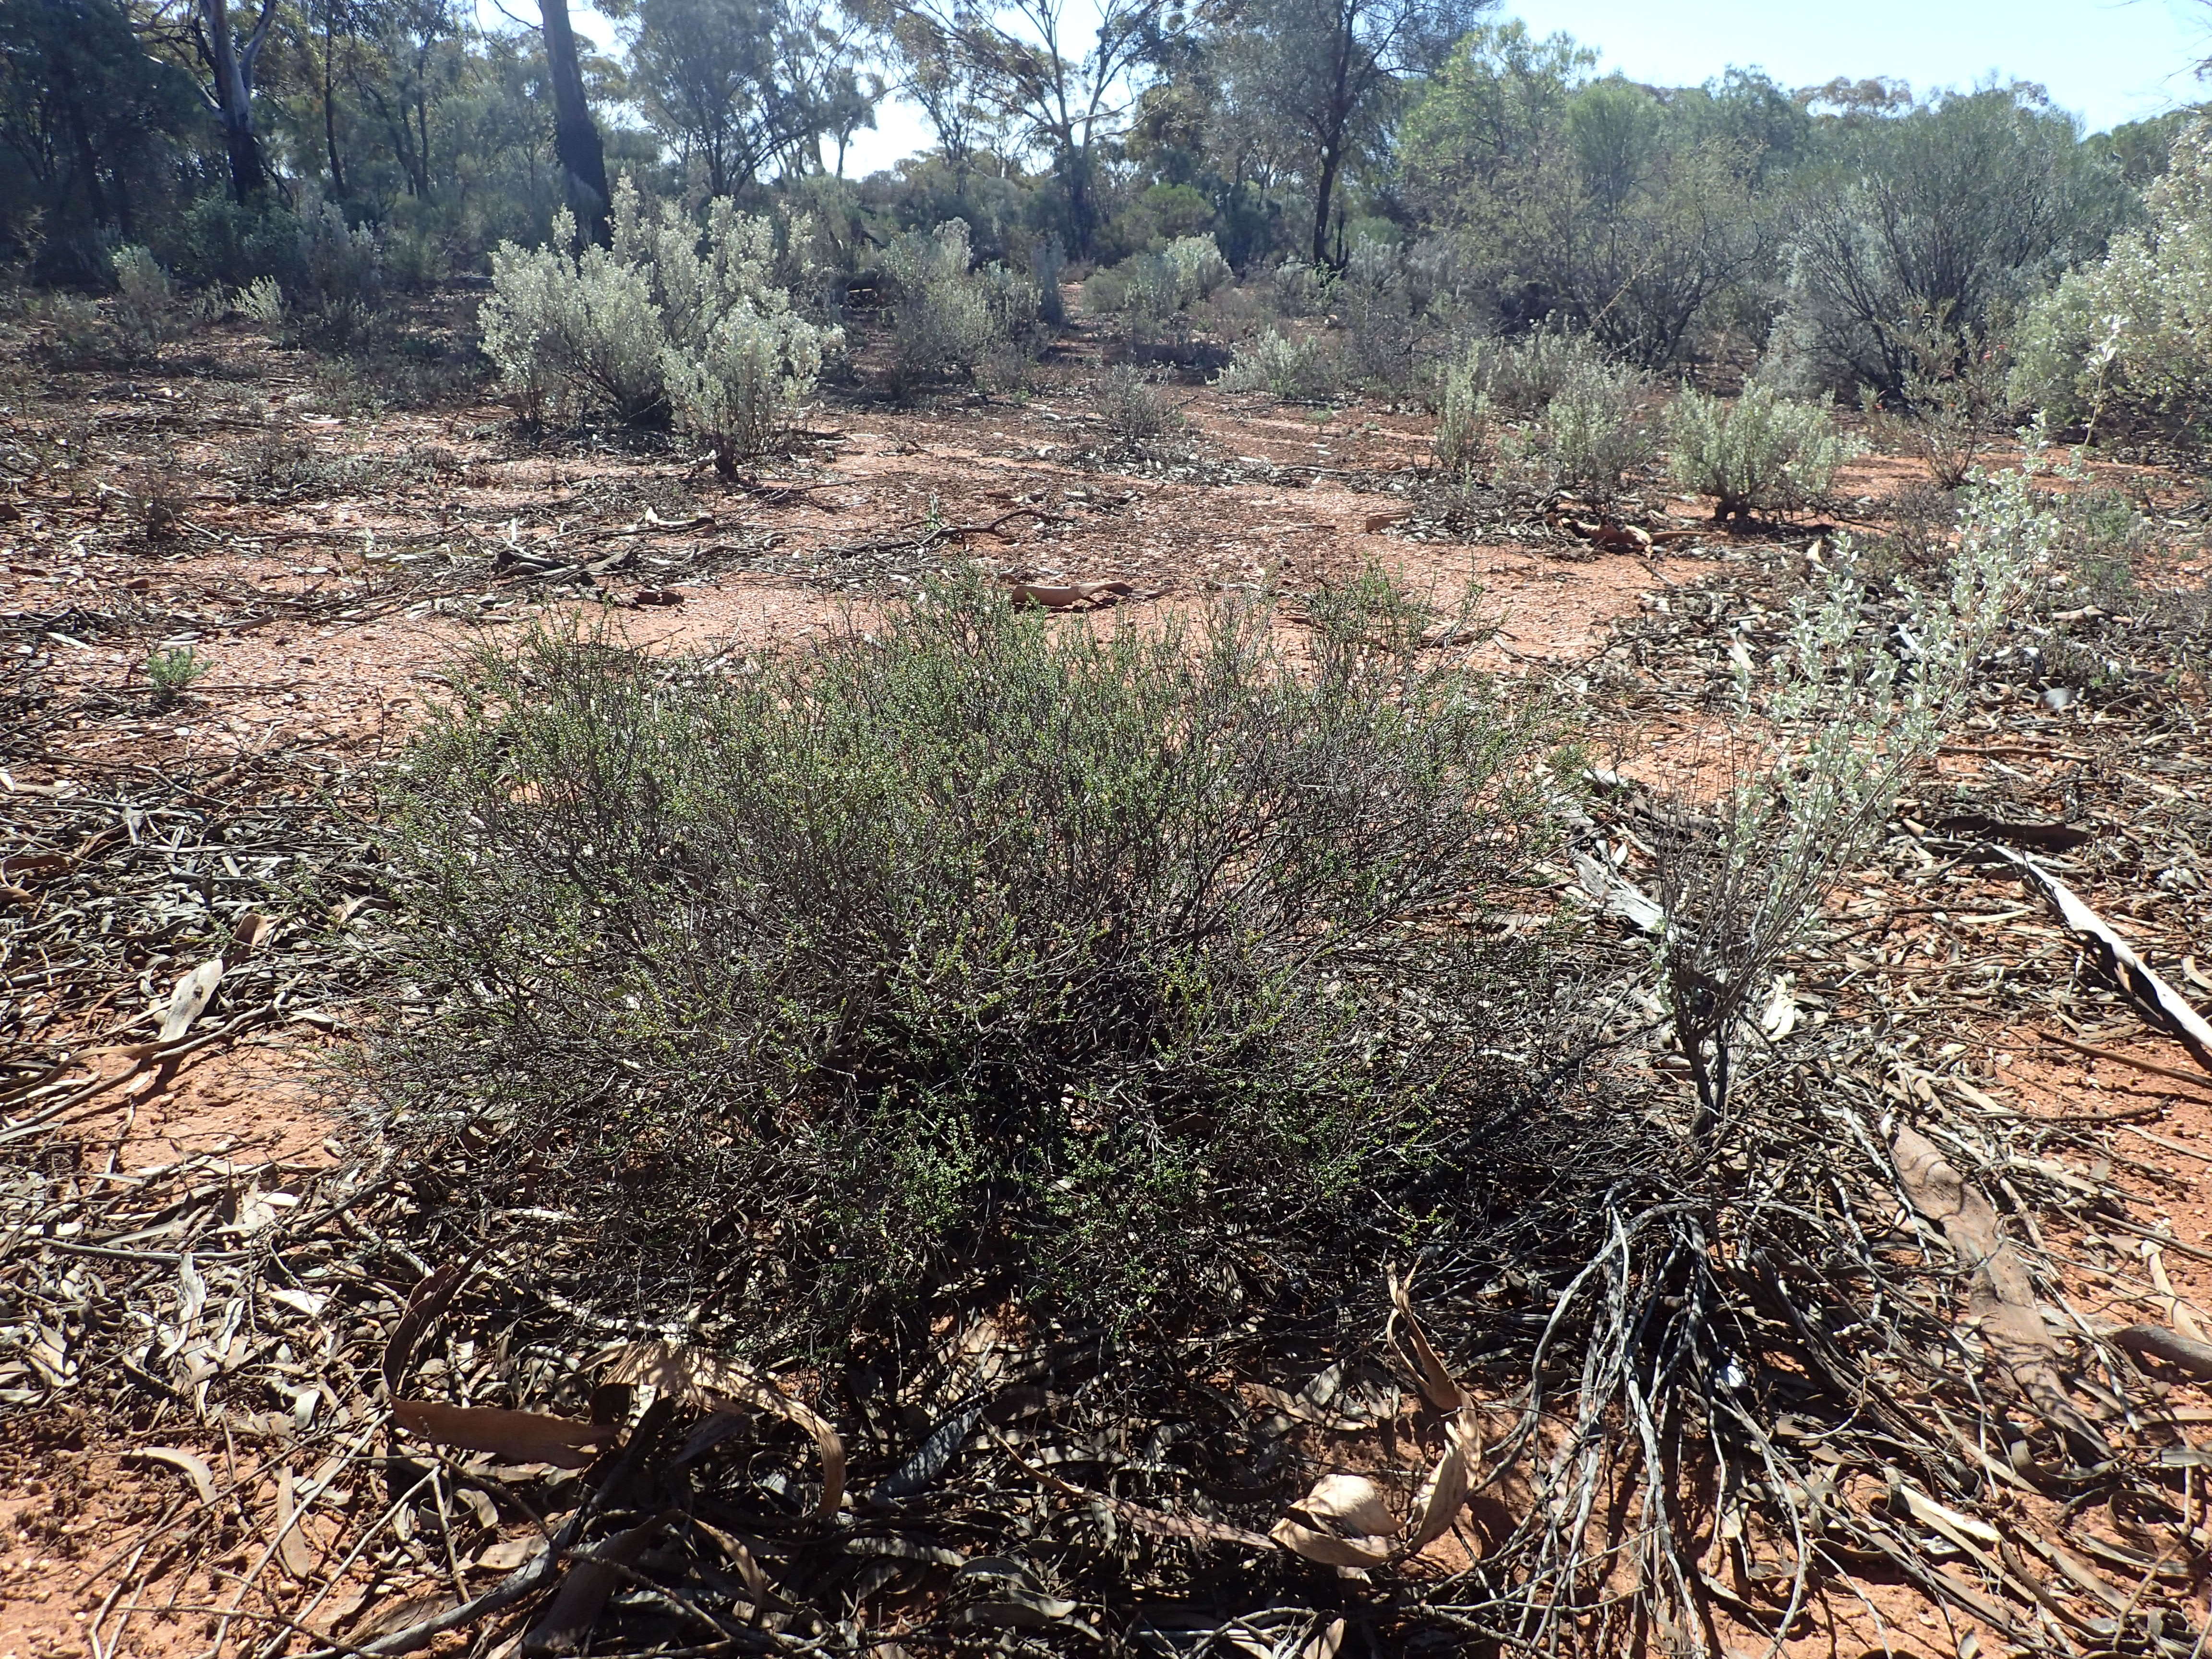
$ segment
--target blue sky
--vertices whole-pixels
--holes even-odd
[[[2212,4],[2202,0],[1858,0],[1827,4],[1752,0],[1510,0],[1505,9],[1543,34],[1563,30],[1603,53],[1604,67],[1654,84],[1697,84],[1733,66],[1763,68],[1790,88],[1842,76],[1900,76],[1923,93],[1940,87],[1967,88],[1989,78],[2037,82],[2095,131],[2212,95],[2191,74],[2197,58],[2212,55]],[[878,130],[860,134],[848,158],[848,172],[864,174],[927,145],[930,136],[913,109],[891,102],[879,111]],[[579,8],[577,27],[610,46],[614,33],[604,20]]]
[[[2212,93],[2194,80],[2193,62],[2212,53],[2212,8],[2192,0],[1857,0],[1844,4],[1776,3],[1757,0],[1525,0],[1510,9],[1540,33],[1563,30],[1605,53],[1605,67],[1655,84],[1694,84],[1732,65],[1762,67],[1785,87],[1814,84],[1833,77],[1901,76],[1923,93],[1940,86],[1966,88],[1991,76],[2042,83],[2057,103],[2084,117],[2092,131],[2149,115]]]

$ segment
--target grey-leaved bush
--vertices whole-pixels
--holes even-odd
[[[565,214],[556,216],[553,246],[530,250],[506,242],[493,257],[494,293],[481,312],[483,345],[527,420],[597,414],[634,424],[665,416],[706,441],[726,477],[741,459],[769,447],[814,386],[825,350],[842,343],[840,331],[815,325],[793,312],[787,290],[775,284],[774,229],[767,221],[740,214],[726,198],[710,202],[703,231],[668,203],[650,214],[626,177],[614,191],[611,246],[569,253],[576,228]]]
[[[934,381],[1018,379],[1022,364],[1036,354],[1042,339],[1042,301],[1035,281],[996,262],[972,270],[969,225],[963,220],[948,220],[932,231],[910,230],[894,236],[881,255],[881,269],[890,289],[891,386],[902,397]]]
[[[1211,234],[1175,238],[1159,249],[1133,255],[1112,270],[1109,281],[1097,283],[1097,297],[1086,288],[1086,303],[1095,309],[1126,312],[1133,334],[1143,337],[1156,331],[1229,281],[1232,273]]]
[[[1429,614],[1373,574],[1316,603],[1310,659],[1282,655],[1266,603],[1227,602],[1202,623],[1093,631],[1020,610],[981,578],[941,580],[816,648],[720,669],[556,631],[477,654],[411,750],[394,807],[406,896],[394,945],[430,1017],[393,1023],[379,1057],[386,1126],[405,1149],[468,1152],[472,1203],[561,1207],[631,1314],[744,1323],[753,1342],[847,1342],[856,1322],[923,1318],[937,1289],[956,1281],[1108,1325],[1237,1306],[1265,1283],[1324,1284],[1389,1236],[1402,1249],[1463,1213],[1468,1184],[1494,1155],[1509,1074],[1492,1059],[1542,979],[1534,959],[1481,922],[1547,846],[1559,729],[1550,711],[1482,677],[1462,649],[1424,645]]]
[[[1649,462],[1656,447],[1641,405],[1645,378],[1634,368],[1592,357],[1566,366],[1528,437],[1527,459],[1536,463],[1545,488],[1568,492],[1600,506],[1608,506],[1620,495],[1626,481]]]
[[[2104,410],[2200,430],[2212,422],[2212,123],[2198,119],[2175,138],[2170,167],[2147,191],[2148,224],[2115,236],[2105,258],[2066,273],[2053,290],[2028,307],[2019,330],[2012,389],[2018,403],[2045,410],[2056,423],[2094,423]]]
[[[1829,403],[1787,398],[1765,382],[1753,379],[1733,401],[1686,389],[1668,404],[1664,420],[1672,474],[1684,488],[1714,498],[1716,520],[1799,510],[1827,489],[1838,468],[1863,452],[1862,442],[1838,431]]]
[[[1222,388],[1230,392],[1263,392],[1285,402],[1324,403],[1343,395],[1346,368],[1327,339],[1318,336],[1296,337],[1271,328],[1237,349],[1218,380]]]
[[[1841,872],[1854,867],[1880,836],[1905,780],[1950,730],[1977,672],[2003,626],[2046,573],[2063,526],[2038,495],[2031,465],[1979,482],[1966,494],[1956,547],[1936,584],[1892,593],[1848,538],[1839,538],[1792,607],[1778,647],[1756,653],[1741,640],[1734,647],[1731,778],[1719,799],[1662,809],[1656,841],[1665,926],[1660,948],[1668,1012],[1709,1125],[1725,1109],[1740,1024],[1787,952],[1801,939]],[[1869,617],[1887,615],[1887,626],[1869,626]]]

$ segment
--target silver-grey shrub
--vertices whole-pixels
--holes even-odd
[[[1042,302],[1036,283],[997,263],[973,270],[969,228],[963,220],[948,220],[932,231],[909,230],[892,238],[879,262],[889,289],[891,344],[890,383],[902,397],[935,381],[976,381],[988,369],[1010,379],[1041,344]]]
[[[742,457],[766,448],[812,388],[824,351],[842,340],[839,331],[810,323],[793,311],[788,293],[773,282],[775,252],[771,226],[719,198],[709,204],[703,231],[669,204],[650,213],[626,178],[614,193],[611,246],[569,253],[576,227],[565,213],[556,217],[554,246],[528,250],[507,242],[493,255],[494,293],[481,312],[483,345],[527,420],[600,416],[634,424],[666,416],[706,441],[726,475]]]
[[[1238,347],[1218,378],[1220,387],[1229,392],[1262,392],[1285,402],[1322,403],[1341,397],[1346,386],[1346,372],[1340,357],[1327,337],[1316,336],[1297,337],[1271,329]]]
[[[1787,398],[1765,382],[1754,378],[1733,401],[1685,388],[1668,406],[1664,421],[1672,475],[1685,489],[1715,498],[1716,520],[1797,511],[1828,489],[1837,469],[1863,452],[1863,443],[1838,431],[1830,404]]]

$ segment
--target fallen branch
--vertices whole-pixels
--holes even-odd
[[[2201,1090],[2206,1087],[2206,1079],[2203,1076],[2145,1060],[2119,1052],[2090,1045],[2040,1028],[2032,1028],[2036,1036],[2045,1041],[2092,1058],[2106,1060],[2153,1075],[2183,1083]]]

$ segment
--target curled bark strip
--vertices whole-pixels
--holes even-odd
[[[588,1467],[598,1450],[620,1437],[620,1428],[520,1411],[453,1406],[403,1399],[392,1402],[393,1420],[404,1429],[441,1444],[489,1452],[514,1462],[549,1464],[570,1469]]]
[[[1988,850],[2021,871],[2042,894],[2065,926],[2150,1019],[2177,1039],[2202,1068],[2212,1073],[2212,1025],[2142,960],[2138,952],[2062,882],[2029,858],[1990,843]]]
[[[457,1294],[471,1263],[448,1261],[417,1284],[387,1340],[380,1367],[390,1395],[398,1396],[416,1348],[425,1332],[446,1310]]]
[[[1401,1279],[1393,1273],[1387,1276],[1393,1310],[1385,1342],[1394,1341],[1413,1375],[1424,1400],[1434,1409],[1442,1413],[1456,1413],[1468,1402],[1463,1390],[1437,1355],[1413,1310],[1411,1297],[1412,1273]]]
[[[2076,1443],[2081,1452],[2100,1462],[2109,1460],[2112,1451],[2101,1433],[2069,1398],[2057,1370],[2057,1346],[2047,1325],[2025,1262],[2000,1230],[1996,1211],[1979,1188],[1967,1182],[1930,1141],[1910,1127],[1900,1127],[1893,1139],[1893,1155],[1900,1186],[1916,1210],[1941,1227],[1955,1255],[1972,1273],[1968,1304],[1992,1356],[2043,1418]]]
[[[602,1369],[605,1381],[649,1386],[712,1411],[732,1407],[769,1411],[805,1431],[813,1439],[823,1468],[823,1490],[815,1512],[823,1518],[836,1513],[843,1497],[847,1457],[842,1439],[825,1418],[786,1392],[776,1380],[738,1361],[679,1343],[642,1341],[617,1346],[595,1356],[591,1364]]]

